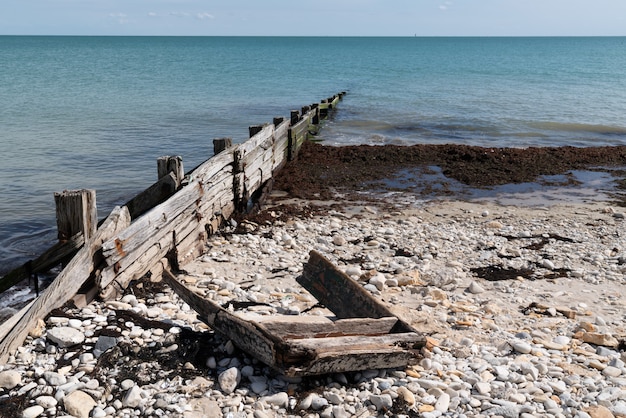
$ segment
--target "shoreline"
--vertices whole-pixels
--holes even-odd
[[[107,303],[94,302],[82,309],[71,308],[55,311],[0,370],[0,377],[17,370],[21,379],[15,387],[0,392],[0,408],[6,408],[8,399],[21,399],[24,409],[56,400],[53,416],[62,416],[80,395],[92,416],[159,415],[190,417],[249,414],[260,418],[286,416],[423,416],[535,416],[596,417],[599,410],[625,415],[626,357],[623,344],[626,337],[626,244],[620,234],[625,220],[603,202],[552,205],[548,207],[503,206],[491,202],[390,200],[315,201],[296,199],[276,191],[265,204],[263,215],[241,219],[208,240],[208,253],[186,268],[185,283],[218,303],[237,301],[255,302],[245,310],[254,315],[324,315],[311,297],[294,282],[311,248],[322,252],[397,314],[431,339],[434,345],[423,351],[420,364],[405,369],[368,371],[299,379],[280,377],[209,330],[186,305],[162,283],[136,282],[120,300]],[[86,337],[82,343],[65,347],[51,336],[57,328],[72,327]],[[490,265],[515,270],[517,274],[497,282],[476,273]],[[225,382],[223,374],[234,368],[237,382],[232,390]],[[106,339],[112,345],[101,355],[95,348]]]

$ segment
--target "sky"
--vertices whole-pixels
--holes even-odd
[[[626,0],[318,0],[312,1],[286,0],[0,0],[0,35],[110,35],[217,36],[567,36],[626,36]]]

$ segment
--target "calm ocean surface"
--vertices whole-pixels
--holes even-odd
[[[328,144],[369,144],[458,143],[492,146],[626,145],[626,38],[396,38],[48,37],[0,36],[0,140],[4,162],[0,167],[0,274],[39,254],[57,239],[53,192],[78,188],[96,188],[101,218],[156,180],[156,159],[163,155],[182,155],[187,171],[211,156],[213,138],[232,137],[237,143],[246,139],[248,126],[264,123],[340,91],[348,92],[333,120],[321,131]]]

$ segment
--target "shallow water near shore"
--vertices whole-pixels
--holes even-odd
[[[626,127],[623,116],[626,105],[626,69],[625,38],[259,38],[27,37],[1,36],[0,41],[0,99],[4,109],[0,113],[1,139],[6,161],[0,169],[0,274],[38,255],[56,240],[53,193],[67,189],[96,188],[100,219],[156,180],[156,159],[163,155],[181,155],[188,171],[211,155],[213,138],[232,137],[236,143],[246,140],[248,126],[271,122],[274,116],[288,116],[290,111],[345,90],[348,94],[319,136],[328,144],[339,145],[362,143],[383,144],[456,143],[496,147],[626,145]]]
[[[376,193],[376,183],[385,187],[377,192],[387,193],[398,196],[404,196],[408,200],[414,200],[424,202],[432,200],[446,200],[453,199],[480,202],[490,202],[506,206],[533,207],[547,207],[557,204],[605,203],[610,206],[614,195],[620,192],[616,186],[615,178],[610,172],[583,170],[574,170],[562,175],[551,175],[541,176],[534,182],[514,183],[484,188],[471,187],[451,178],[445,176],[437,165],[423,168],[409,169],[402,170],[393,177],[382,181],[372,183],[373,191],[368,193]]]

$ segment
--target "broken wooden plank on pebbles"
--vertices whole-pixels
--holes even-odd
[[[392,314],[377,317],[366,317],[361,310],[359,318],[349,317],[347,311],[343,312],[344,318],[336,320],[326,317],[287,316],[265,317],[250,314],[241,315],[228,311],[214,302],[206,299],[181,283],[178,278],[168,270],[164,270],[163,278],[182,299],[191,306],[210,327],[231,339],[236,346],[271,367],[289,376],[299,376],[354,371],[369,369],[402,367],[416,362],[419,358],[419,350],[425,345],[425,338]],[[384,312],[380,308],[377,313]]]
[[[299,316],[283,315],[279,316],[255,315],[238,315],[243,318],[261,324],[269,331],[283,338],[293,339],[316,338],[362,335],[367,336],[376,336],[388,334],[398,320],[396,317],[389,317],[377,319],[369,318],[353,318],[334,321],[329,318],[322,316]]]
[[[344,273],[318,252],[313,250],[308,261],[305,265],[302,275],[296,279],[305,288],[323,305],[333,312],[339,318],[382,318],[395,316],[392,312],[359,284]],[[402,320],[398,320],[393,332],[418,332]]]

